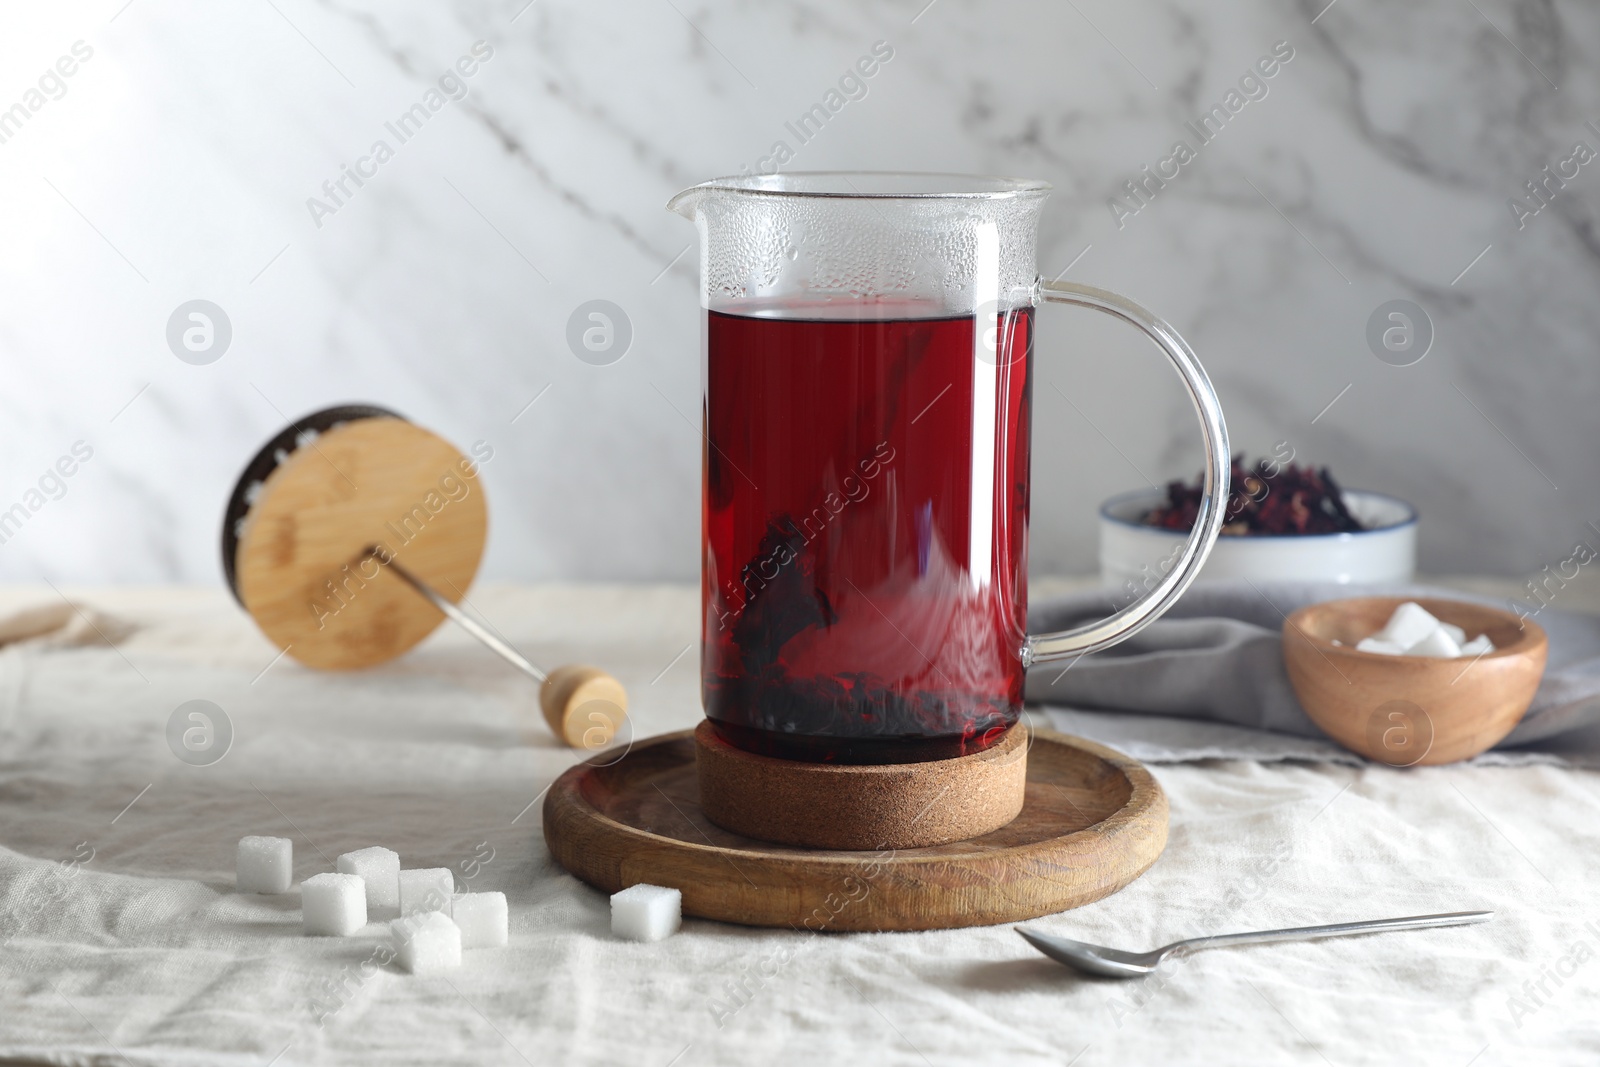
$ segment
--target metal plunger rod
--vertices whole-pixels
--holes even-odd
[[[548,679],[546,674],[511,646],[465,613],[455,604],[451,602],[399,564],[393,557],[373,548],[367,551],[366,555],[375,559],[426,599],[450,619],[518,669],[542,684]]]

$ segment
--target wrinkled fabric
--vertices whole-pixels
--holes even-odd
[[[1217,760],[1153,766],[1171,804],[1170,840],[1159,862],[1120,893],[1035,924],[1063,935],[1140,950],[1198,934],[1478,908],[1499,912],[1489,925],[1203,952],[1137,984],[1080,978],[1035,953],[1007,926],[917,933],[825,935],[745,928],[691,918],[666,942],[639,945],[610,937],[607,899],[557,867],[544,845],[539,806],[546,786],[578,757],[548,737],[531,684],[463,635],[444,629],[402,660],[369,672],[320,674],[279,659],[222,591],[91,591],[87,599],[140,625],[119,647],[0,649],[0,1061],[248,1067],[338,1064],[810,1065],[1135,1064],[1512,1063],[1591,1064],[1600,1058],[1600,996],[1597,775],[1549,766],[1392,769],[1321,762]],[[691,727],[698,719],[696,588],[587,587],[473,590],[471,606],[538,663],[598,662],[626,683],[638,736]],[[512,909],[509,947],[466,951],[460,971],[417,979],[382,961],[378,923],[347,939],[301,936],[298,885],[343,852],[377,843],[399,850],[406,867],[450,867],[461,890],[504,890]],[[235,728],[232,750],[210,767],[180,763],[165,739],[173,709],[193,698],[216,702]],[[296,888],[281,897],[232,892],[235,843],[246,833],[291,837]]]

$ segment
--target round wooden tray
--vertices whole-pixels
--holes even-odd
[[[605,756],[569,769],[552,786],[542,809],[546,841],[558,863],[607,894],[641,882],[681,889],[684,914],[749,925],[842,931],[923,930],[1013,922],[1074,908],[1116,892],[1150,867],[1164,850],[1169,803],[1144,765],[1101,745],[1050,731],[1034,731],[1023,810],[1013,823],[968,841],[915,849],[867,851],[812,850],[769,844],[732,834],[707,821],[700,808],[692,730],[647,739],[610,765],[597,765]]]

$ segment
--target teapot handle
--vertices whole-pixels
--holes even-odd
[[[1217,395],[1191,348],[1171,326],[1137,304],[1110,291],[1068,282],[1039,281],[1036,288],[1044,301],[1093,308],[1137,326],[1163,350],[1182,379],[1199,418],[1205,453],[1203,491],[1197,518],[1178,559],[1153,589],[1110,617],[1063,631],[1028,636],[1022,652],[1024,666],[1076,657],[1105,649],[1135,634],[1166,612],[1196,578],[1221,528],[1229,489],[1230,457],[1228,434]]]

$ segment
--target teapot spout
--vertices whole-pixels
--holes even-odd
[[[695,219],[698,208],[708,191],[705,185],[696,185],[683,190],[672,197],[666,204],[667,209],[691,221]]]

